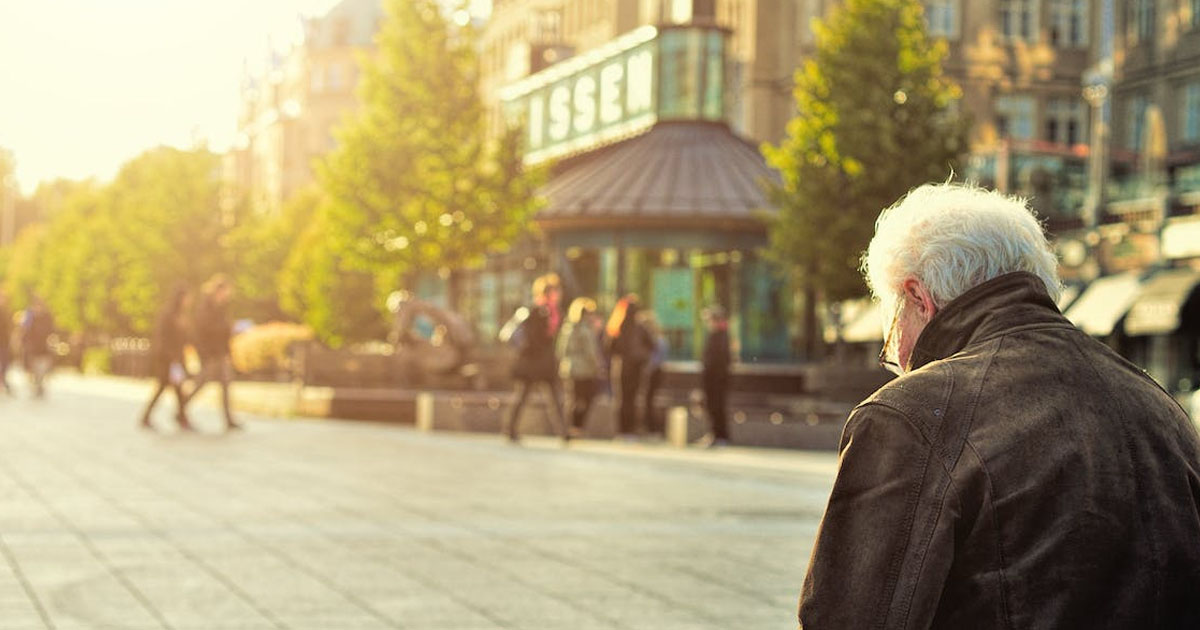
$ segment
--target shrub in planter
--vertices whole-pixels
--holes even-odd
[[[239,373],[272,376],[288,372],[292,369],[290,349],[293,344],[312,340],[314,336],[312,329],[307,326],[284,322],[271,322],[253,327],[235,336],[231,343],[231,356],[234,367]]]

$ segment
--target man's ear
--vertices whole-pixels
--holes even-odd
[[[917,311],[925,321],[931,320],[938,310],[931,293],[920,280],[914,277],[910,277],[904,281],[902,287],[905,301],[909,302],[911,306],[915,307]]]

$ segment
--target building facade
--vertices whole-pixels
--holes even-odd
[[[1189,0],[1100,0],[1097,4],[1101,18],[1085,93],[1090,94],[1096,118],[1090,204],[1076,227],[1058,233],[1064,276],[1082,285],[1082,295],[1066,314],[1074,320],[1090,322],[1090,331],[1142,367],[1169,390],[1183,395],[1200,387],[1200,237],[1200,2]]]
[[[383,18],[380,0],[344,0],[322,16],[306,20],[304,38],[301,44],[284,53],[273,53],[264,72],[247,75],[243,80],[237,142],[226,158],[227,177],[258,211],[273,212],[314,179],[313,162],[335,146],[334,130],[343,119],[357,108],[356,87],[359,79],[358,54],[372,49],[374,36]]]

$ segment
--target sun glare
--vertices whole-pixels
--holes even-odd
[[[234,143],[239,85],[243,72],[266,64],[271,47],[284,48],[302,35],[301,17],[324,14],[337,0],[121,0],[106,2],[64,0],[57,2],[11,2],[0,5],[0,147],[13,151],[20,187],[28,195],[40,181],[58,178],[110,178],[121,163],[160,143],[187,148],[202,143],[220,151]]]

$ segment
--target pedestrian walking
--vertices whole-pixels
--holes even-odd
[[[563,314],[561,309],[562,293],[562,286],[560,277],[555,273],[548,273],[536,278],[532,285],[532,297],[534,305],[544,307],[546,311],[551,334],[556,336],[563,323]]]
[[[13,390],[7,378],[7,373],[12,361],[11,345],[13,334],[13,314],[10,309],[6,293],[0,293],[0,384],[6,395],[13,395]]]
[[[602,386],[605,363],[599,335],[604,324],[596,311],[595,300],[581,297],[574,300],[569,307],[567,320],[559,339],[560,374],[571,381],[571,423],[568,430],[573,438],[582,434],[592,405]]]
[[[707,331],[702,358],[702,382],[705,409],[710,425],[710,432],[699,441],[700,446],[713,447],[727,446],[730,442],[728,427],[728,395],[730,376],[731,354],[727,315],[724,309],[718,305],[707,307],[703,312],[703,318]]]
[[[522,410],[533,388],[541,384],[549,395],[553,420],[557,431],[565,443],[569,441],[570,437],[563,413],[554,335],[551,330],[549,311],[545,306],[536,304],[527,309],[516,328],[503,337],[502,341],[514,344],[518,349],[513,368],[513,376],[516,383],[513,401],[505,418],[502,429],[509,440],[514,443],[519,442],[519,423]]]
[[[143,428],[153,429],[151,415],[159,399],[169,386],[175,393],[177,404],[176,420],[182,430],[193,430],[186,413],[185,396],[183,390],[183,385],[187,375],[184,360],[184,349],[186,342],[186,317],[191,305],[190,294],[185,288],[180,287],[175,289],[157,318],[151,345],[151,359],[152,371],[156,381],[156,388],[142,415],[140,423]]]
[[[668,352],[668,342],[662,330],[656,315],[652,310],[644,310],[639,313],[641,323],[647,332],[653,344],[653,350],[644,370],[644,409],[642,417],[647,432],[660,436],[664,434],[664,423],[661,412],[656,403],[656,398],[663,379],[663,368]]]
[[[648,332],[638,321],[639,305],[637,295],[629,294],[619,301],[608,324],[613,360],[614,382],[619,383],[618,439],[629,441],[636,439],[638,427],[638,395],[641,385],[643,372],[654,350],[654,344]]]
[[[29,377],[35,398],[44,398],[46,393],[45,382],[53,366],[53,352],[49,341],[54,332],[54,320],[45,303],[40,297],[33,296],[23,316],[21,330],[21,344],[24,366]]]
[[[851,411],[840,442],[839,469],[814,547],[800,599],[798,620],[803,628],[962,628],[983,629],[1200,628],[1200,435],[1180,406],[1149,376],[1070,323],[1055,306],[1061,290],[1056,257],[1035,214],[1023,200],[965,185],[941,184],[918,187],[880,215],[862,268],[887,317],[881,364],[900,375]]]
[[[232,323],[227,310],[233,295],[233,286],[226,276],[217,274],[204,284],[195,314],[193,344],[201,361],[201,369],[193,389],[184,399],[184,408],[209,382],[216,382],[220,385],[222,406],[227,431],[244,428],[234,418],[231,408],[229,389],[232,378],[232,365],[230,355],[230,342],[232,335]]]

